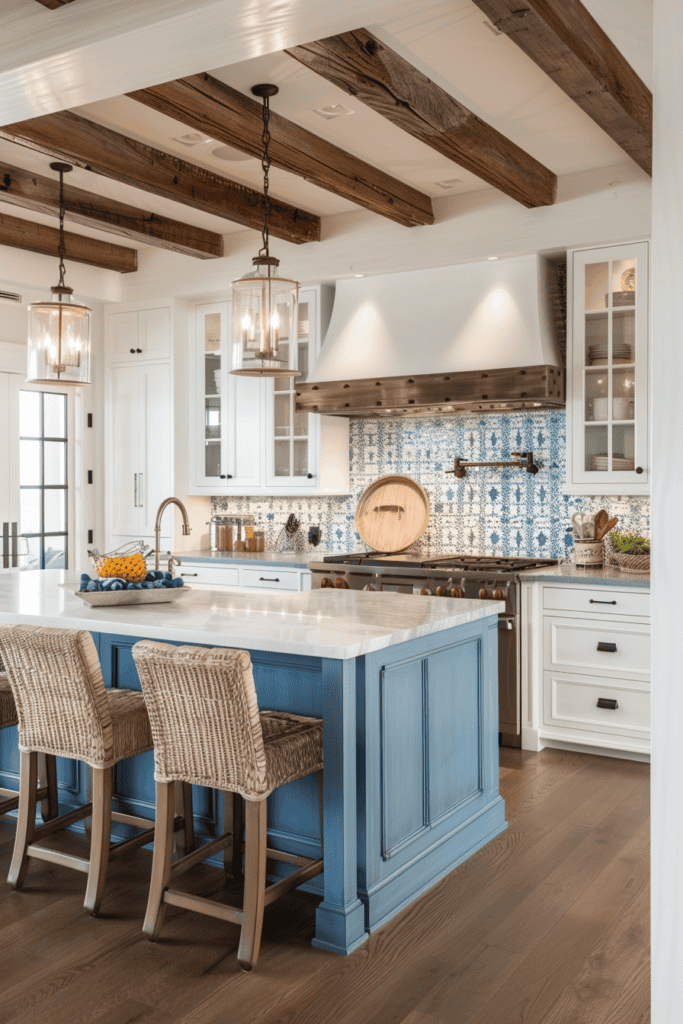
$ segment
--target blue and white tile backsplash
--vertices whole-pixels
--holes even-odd
[[[650,502],[648,497],[587,497],[565,494],[566,423],[564,410],[477,415],[473,416],[415,419],[351,420],[351,497],[213,497],[212,511],[253,515],[266,532],[266,547],[272,548],[291,511],[300,519],[304,538],[310,525],[322,526],[321,547],[335,553],[364,549],[354,527],[355,508],[362,491],[378,477],[389,474],[403,474],[418,480],[428,493],[431,506],[431,524],[416,547],[447,553],[564,557],[572,548],[570,519],[573,512],[603,508],[620,519],[620,527],[650,535]],[[461,480],[445,474],[456,454],[469,461],[508,461],[511,452],[531,449],[541,468],[536,476],[517,469],[473,469]]]

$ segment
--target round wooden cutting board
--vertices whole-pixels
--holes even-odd
[[[360,497],[355,516],[356,529],[364,543],[376,551],[393,552],[401,551],[413,544],[424,532],[429,524],[430,512],[429,499],[423,488],[411,478],[396,475],[380,478],[369,486]]]

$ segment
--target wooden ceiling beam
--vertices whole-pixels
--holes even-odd
[[[285,51],[306,66],[370,107],[400,128],[527,207],[550,205],[555,201],[557,182],[555,174],[464,106],[364,28],[289,49]]]
[[[647,173],[652,175],[652,93],[584,6],[579,0],[473,0],[496,27],[513,41]]]
[[[129,273],[137,270],[137,252],[133,249],[79,235],[65,231],[65,259],[123,273]],[[57,257],[59,256],[59,230],[55,228],[0,213],[0,244]]]
[[[60,112],[1,127],[0,137],[132,186],[259,231],[263,220],[263,197],[261,193],[139,142],[68,111]],[[320,239],[320,218],[271,196],[270,233],[276,237],[299,244]]]
[[[65,184],[64,189],[64,203],[67,220],[131,239],[136,242],[158,247],[204,259],[216,258],[223,255],[223,239],[222,235],[180,222]],[[18,207],[53,216],[59,216],[59,182],[0,161],[0,200]]]
[[[269,150],[273,165],[303,178],[318,186],[405,226],[432,224],[434,219],[431,198],[278,114],[271,108],[269,126],[271,137]],[[258,158],[262,152],[262,104],[204,73],[127,94],[132,98],[202,133]]]

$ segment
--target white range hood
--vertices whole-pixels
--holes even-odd
[[[533,255],[501,261],[489,261],[430,270],[338,281],[332,317],[323,348],[308,383],[298,386],[300,408],[343,415],[394,415],[403,413],[460,412],[488,401],[489,409],[530,405],[564,405],[564,380],[561,351],[554,331],[550,274],[556,272],[556,265],[539,256]],[[439,409],[425,408],[426,392],[416,393],[430,381],[437,386]],[[541,381],[548,382],[541,369],[557,368],[544,395],[537,393]],[[389,389],[386,395],[389,405],[368,387]],[[534,377],[536,390],[526,387]],[[332,386],[339,383],[345,395]]]

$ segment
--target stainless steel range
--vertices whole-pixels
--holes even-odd
[[[330,587],[380,592],[385,591],[441,597],[449,600],[470,599],[505,601],[505,612],[499,616],[499,721],[500,737],[502,745],[519,747],[521,743],[521,674],[519,621],[521,602],[520,573],[526,570],[554,565],[558,560],[490,556],[450,555],[433,557],[407,552],[396,554],[366,552],[326,557],[322,562],[310,564],[313,589]]]

